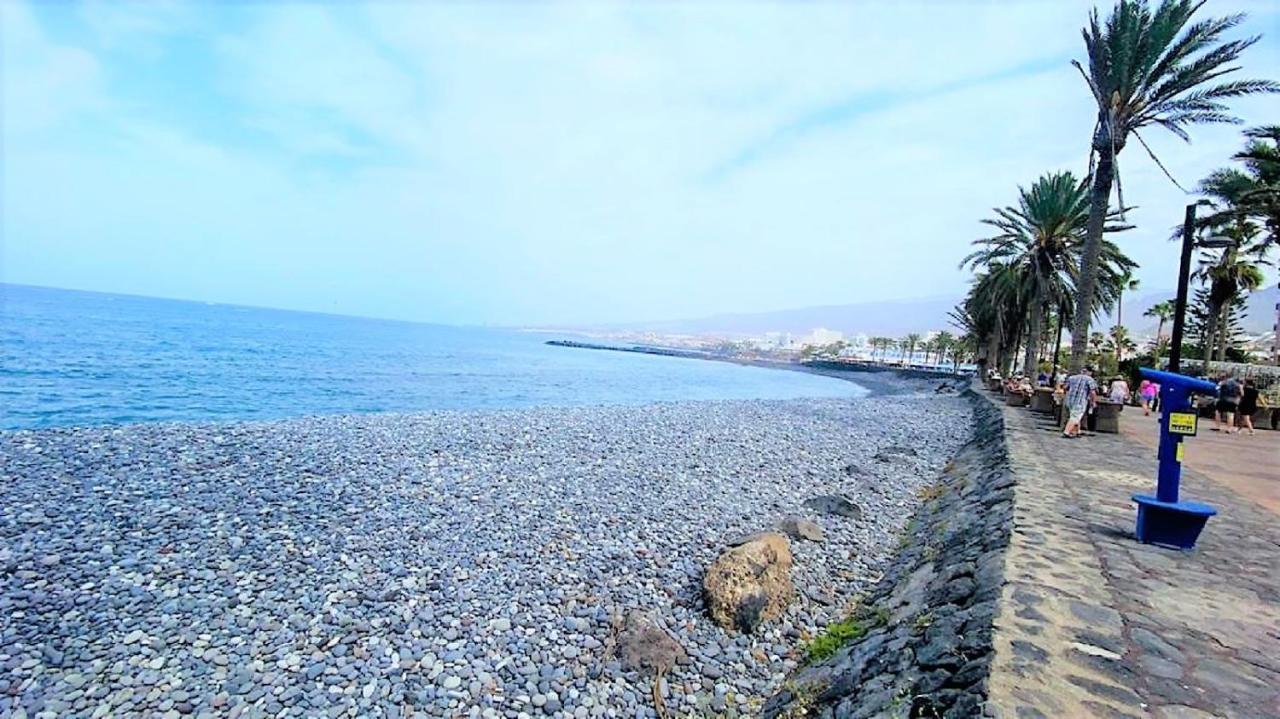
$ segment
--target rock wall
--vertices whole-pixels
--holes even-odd
[[[1013,478],[1008,468],[1003,419],[998,408],[969,392],[974,406],[974,437],[946,468],[924,505],[904,533],[904,545],[880,582],[871,590],[853,619],[861,636],[827,659],[799,668],[765,707],[765,717],[848,719],[867,717],[968,717],[981,714],[987,696],[992,654],[992,624],[1003,581],[1005,552],[1012,523]]]

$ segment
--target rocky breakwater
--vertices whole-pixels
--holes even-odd
[[[0,433],[0,716],[38,718],[126,716],[167,717],[596,717],[703,716],[755,716],[801,658],[798,647],[833,621],[883,570],[899,530],[919,504],[919,491],[970,434],[970,407],[960,398],[934,396],[930,386],[917,394],[838,400],[668,403],[648,406],[320,417],[271,422],[151,425]],[[733,538],[780,526],[790,516],[793,600],[749,633],[726,630],[708,618],[703,574]],[[829,513],[805,504],[822,496],[846,498]]]
[[[992,659],[992,625],[1003,580],[1004,556],[1012,523],[1013,478],[1009,471],[1001,415],[989,403],[975,399],[975,435],[926,492],[928,499],[904,532],[901,548],[883,579],[868,590],[859,604],[846,618],[829,626],[826,635],[811,643],[810,662],[792,674],[765,707],[765,717],[812,717],[850,719],[887,716],[934,717],[970,717],[982,714]]]

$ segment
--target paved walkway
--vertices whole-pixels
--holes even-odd
[[[1209,524],[1196,551],[1185,553],[1139,544],[1132,538],[1135,510],[1129,495],[1154,487],[1155,452],[1123,435],[1099,435],[1064,441],[1047,420],[1025,409],[1001,407],[1006,419],[1011,468],[1016,478],[1014,528],[1006,560],[1006,580],[995,622],[996,653],[990,682],[989,713],[1003,717],[1157,717],[1165,719],[1249,718],[1280,717],[1280,520],[1259,504],[1193,470],[1184,473],[1184,495],[1212,503],[1221,512]],[[1274,474],[1278,462],[1261,458]]]
[[[1199,471],[1215,482],[1233,490],[1238,494],[1280,515],[1280,431],[1258,430],[1255,435],[1222,433],[1210,429],[1215,425],[1212,420],[1201,418],[1199,434],[1193,439],[1184,443],[1184,465]],[[1159,434],[1157,415],[1143,416],[1140,408],[1129,407],[1121,415],[1121,430],[1124,435],[1151,448],[1153,457]]]

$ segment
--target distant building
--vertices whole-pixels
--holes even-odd
[[[802,344],[816,345],[814,346],[828,345],[837,342],[842,341],[844,337],[842,332],[821,328],[815,328],[809,335],[799,340]]]

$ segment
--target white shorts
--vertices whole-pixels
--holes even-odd
[[[1082,422],[1087,411],[1088,403],[1086,402],[1075,404],[1067,406],[1069,422],[1078,424]]]

